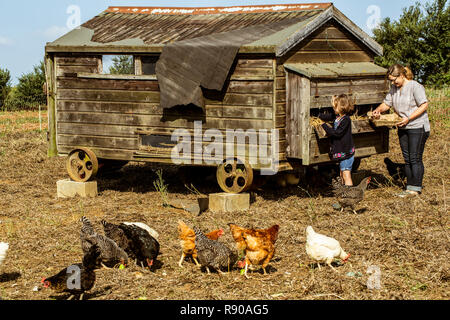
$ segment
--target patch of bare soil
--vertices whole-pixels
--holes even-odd
[[[79,237],[80,224],[79,219],[82,215],[89,217],[100,232],[102,218],[111,222],[144,221],[159,232],[162,253],[158,258],[160,267],[152,273],[133,266],[123,270],[99,270],[95,287],[85,297],[89,299],[107,300],[164,299],[265,299],[449,299],[450,288],[448,198],[450,192],[448,140],[449,132],[445,127],[435,127],[425,149],[425,189],[420,197],[405,199],[394,197],[402,189],[390,179],[383,161],[385,155],[379,155],[363,160],[360,167],[373,177],[364,199],[357,207],[358,214],[334,211],[331,206],[335,201],[322,179],[303,179],[298,186],[290,186],[282,189],[270,182],[252,193],[253,202],[248,212],[214,213],[208,211],[199,216],[163,206],[160,194],[153,185],[159,165],[130,163],[119,171],[98,177],[100,196],[90,199],[58,199],[56,195],[56,181],[67,178],[64,158],[48,158],[45,132],[20,130],[3,133],[0,140],[0,241],[10,242],[10,250],[0,270],[0,298],[5,299],[64,299],[69,295],[59,295],[47,290],[33,291],[43,277],[52,275],[70,265],[81,261],[82,255]],[[279,223],[280,233],[276,245],[276,253],[268,268],[269,275],[264,275],[258,270],[249,273],[250,279],[245,279],[236,268],[226,275],[208,274],[197,269],[189,259],[184,262],[184,269],[177,266],[181,253],[177,230],[178,218],[191,225],[196,224],[206,231],[222,227],[227,233],[220,239],[232,247],[235,246],[226,223],[265,228]],[[311,224],[316,231],[338,239],[344,249],[352,255],[348,263],[336,267],[338,273],[325,266],[320,270],[313,266],[305,251],[305,228]],[[201,193],[219,192],[212,170],[180,170],[176,167],[163,166],[163,175],[171,199],[195,199],[195,195],[183,185],[192,183]],[[391,131],[389,158],[397,162],[402,162],[396,131]],[[380,289],[369,289],[367,283],[373,280],[378,267],[381,285]]]

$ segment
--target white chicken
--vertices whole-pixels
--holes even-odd
[[[332,238],[315,232],[311,226],[306,227],[306,251],[309,257],[317,261],[320,270],[320,262],[325,262],[335,271],[336,271],[331,264],[334,258],[340,257],[339,258],[346,262],[350,256],[350,254],[348,254],[341,248],[340,243],[336,240]]]
[[[142,229],[146,230],[151,236],[157,240],[158,240],[159,235],[158,232],[153,229],[144,223],[138,222],[124,222],[125,225],[133,225]]]
[[[0,264],[1,266],[6,256],[6,254],[9,248],[9,244],[8,243],[0,242]]]

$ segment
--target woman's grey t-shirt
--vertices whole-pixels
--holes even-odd
[[[425,91],[425,88],[419,83],[411,79],[409,82],[405,84],[400,88],[398,88],[394,85],[392,85],[390,90],[385,99],[384,103],[389,106],[394,108],[395,112],[401,117],[408,117],[424,103],[428,102]],[[430,132],[430,125],[427,112],[425,111],[421,116],[409,122],[405,129],[411,129],[424,128],[425,132]]]

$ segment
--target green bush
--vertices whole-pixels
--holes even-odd
[[[450,84],[449,60],[450,36],[450,7],[447,3],[447,0],[434,0],[431,4],[427,3],[423,6],[418,2],[413,6],[403,9],[403,12],[398,21],[392,21],[388,18],[384,19],[378,28],[373,31],[375,40],[384,47],[384,56],[375,58],[375,62],[384,67],[388,67],[393,64],[398,63],[409,66],[414,73],[418,81],[425,85],[440,87]]]
[[[46,105],[47,103],[46,95],[44,92],[43,87],[45,83],[45,71],[44,62],[42,61],[38,66],[34,66],[32,72],[22,75],[19,79],[18,85],[11,90],[5,102],[5,107],[9,110],[29,110],[38,109],[39,105]]]
[[[0,109],[4,109],[5,100],[7,99],[8,95],[11,90],[11,77],[10,72],[9,70],[0,68]]]

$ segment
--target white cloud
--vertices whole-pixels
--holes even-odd
[[[12,43],[12,40],[6,37],[0,36],[0,46],[7,46],[12,45],[13,41]]]

